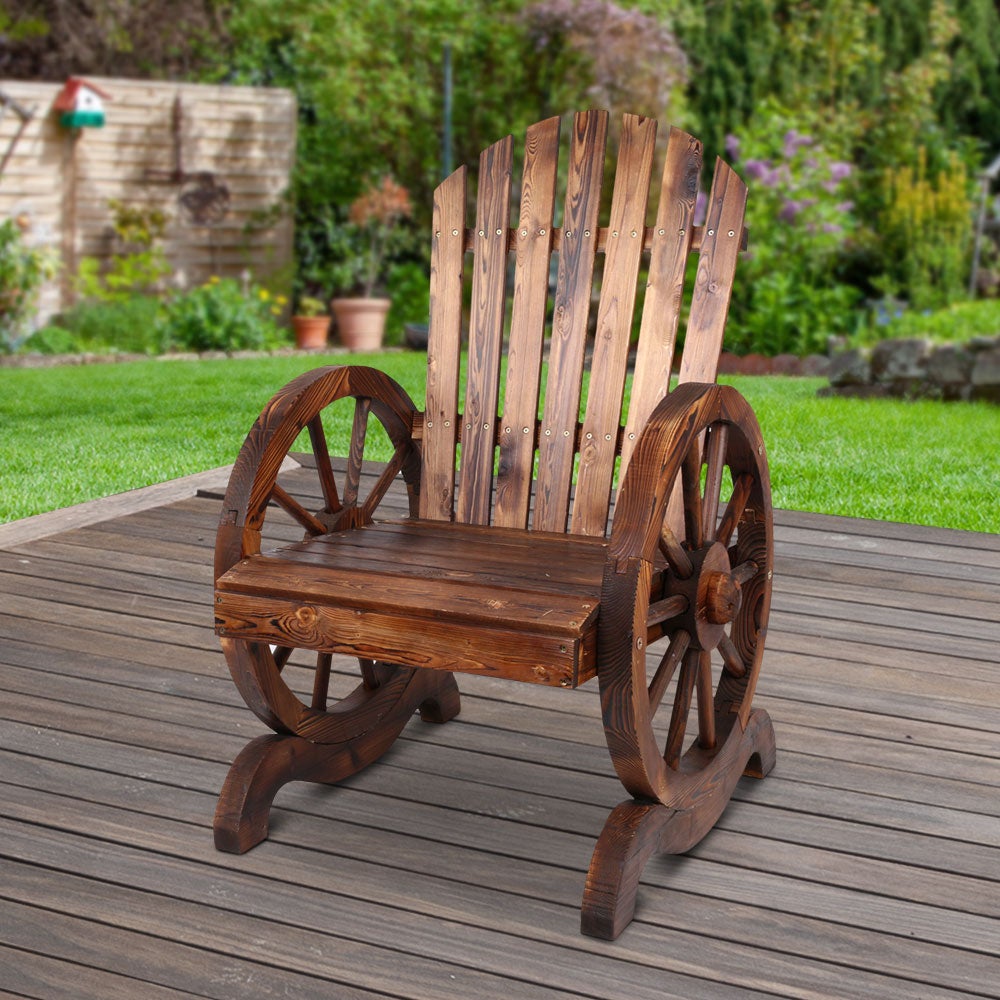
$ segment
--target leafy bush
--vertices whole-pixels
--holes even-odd
[[[165,304],[161,328],[163,339],[169,346],[192,351],[263,349],[279,346],[285,340],[275,321],[286,302],[283,297],[274,297],[265,289],[253,286],[244,291],[236,280],[213,278],[203,285],[174,297]]]
[[[117,200],[110,200],[108,204],[113,214],[113,229],[119,248],[103,271],[100,261],[94,257],[85,257],[80,261],[76,282],[77,290],[84,299],[102,302],[121,302],[142,293],[154,293],[162,280],[171,270],[160,243],[169,220],[167,215],[157,208],[129,205]]]
[[[48,325],[33,332],[19,347],[19,353],[53,355],[77,353],[80,349],[77,339],[71,331],[58,325]]]
[[[422,263],[412,261],[394,265],[390,270],[387,285],[392,304],[386,320],[386,337],[388,343],[402,343],[405,323],[427,323],[430,311],[429,278],[427,266]]]
[[[925,337],[935,341],[964,342],[976,336],[1000,336],[1000,298],[958,303],[937,311],[902,311],[893,316],[879,309],[860,339],[869,342],[885,338]]]
[[[747,137],[728,136],[727,151],[751,187],[747,215],[751,246],[739,268],[727,341],[736,351],[772,354],[787,352],[803,354],[824,349],[828,335],[852,332],[857,322],[858,290],[840,279],[840,271],[857,224],[849,188],[855,169],[819,131],[802,131],[803,121],[772,103],[766,126]]]
[[[159,321],[161,306],[159,300],[151,296],[133,295],[123,299],[106,302],[84,302],[57,316],[57,324],[73,336],[73,345],[71,350],[98,353],[120,352],[124,353],[155,354],[164,351],[165,345]]]
[[[28,323],[34,311],[41,286],[56,270],[55,260],[46,249],[28,247],[24,241],[24,227],[17,220],[9,219],[0,224],[0,353],[13,350],[23,336]]]

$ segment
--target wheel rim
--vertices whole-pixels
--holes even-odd
[[[612,758],[625,787],[635,796],[676,806],[713,778],[712,762],[730,739],[739,739],[747,724],[761,660],[769,610],[773,559],[769,479],[759,429],[748,406],[734,391],[709,386],[664,465],[662,492],[668,498],[646,551],[638,552],[620,586],[633,594],[630,632],[621,613],[611,615],[602,629],[601,700]]]
[[[299,378],[300,393],[275,397],[251,433],[237,463],[224,506],[247,512],[237,552],[231,535],[221,528],[217,550],[217,574],[237,559],[294,543],[301,528],[306,539],[369,525],[393,482],[401,474],[408,493],[410,513],[415,515],[419,488],[419,456],[411,438],[412,405],[391,381],[375,371],[356,367],[318,370]],[[233,678],[252,711],[277,732],[294,733],[319,743],[335,743],[353,739],[370,730],[398,702],[414,671],[394,665],[361,660],[361,683],[338,700],[331,699],[332,655],[325,651],[314,652],[315,667],[304,665],[304,655],[291,660],[296,648],[237,639],[222,641]],[[329,453],[327,424],[336,403],[354,408],[349,420],[351,431],[346,465],[339,475]],[[277,469],[303,430],[308,434],[314,462],[282,484],[265,476],[268,468]],[[364,470],[366,443],[378,427],[384,432],[393,451],[380,471]],[[253,480],[237,475],[244,456],[257,472]]]

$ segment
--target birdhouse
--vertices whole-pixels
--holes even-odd
[[[110,95],[82,78],[70,77],[52,105],[59,114],[60,124],[68,128],[101,127],[105,124],[104,100],[111,100]]]

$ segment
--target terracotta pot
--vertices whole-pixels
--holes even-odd
[[[318,349],[326,347],[329,329],[330,317],[325,315],[319,316],[292,316],[291,320],[297,347],[301,349]]]
[[[339,339],[344,346],[353,351],[377,351],[382,347],[386,317],[391,304],[389,299],[371,298],[336,298],[331,303],[338,330]]]

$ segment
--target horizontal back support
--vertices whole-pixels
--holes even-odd
[[[613,476],[624,473],[643,426],[668,389],[690,253],[700,254],[681,365],[681,380],[714,382],[738,252],[745,247],[745,185],[727,165],[717,162],[704,225],[694,225],[702,158],[701,143],[678,129],[670,129],[656,195],[655,223],[646,225],[657,132],[656,121],[628,114],[623,119],[607,226],[600,221],[609,125],[607,112],[591,111],[574,115],[563,179],[565,190],[561,219],[555,217],[560,121],[554,117],[528,129],[519,179],[514,172],[513,139],[509,136],[481,153],[474,226],[466,227],[466,175],[464,167],[443,182],[435,194],[427,398],[424,420],[420,515],[426,518],[598,536],[606,532]],[[623,415],[623,400],[640,278],[646,276],[630,404]],[[468,302],[468,358],[463,413],[458,409],[463,303]],[[465,255],[471,251],[471,298],[464,289]],[[590,378],[585,414],[581,417],[582,385],[589,362]],[[506,384],[500,397],[506,336]],[[511,201],[516,199],[516,224],[511,225]]]

